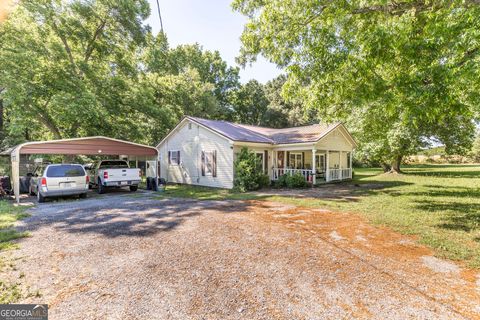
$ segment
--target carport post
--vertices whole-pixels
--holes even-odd
[[[14,190],[14,194],[16,199],[17,205],[20,201],[20,187],[19,183],[20,183],[19,179],[20,179],[19,173],[20,157],[20,147],[18,147],[13,150],[11,154],[12,178],[11,183],[13,184]]]

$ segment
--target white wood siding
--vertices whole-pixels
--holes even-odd
[[[161,164],[160,176],[170,182],[208,186],[212,187],[229,188],[233,188],[233,152],[229,140],[208,130],[197,124],[192,122],[186,121],[184,125],[180,127],[163,142],[159,147],[159,160]],[[201,176],[201,155],[202,151],[209,152],[217,150],[217,177],[209,175],[205,176]],[[181,165],[168,164],[168,150],[180,150]]]
[[[316,144],[316,149],[319,150],[344,151],[352,151],[353,147],[343,134],[343,128],[337,128],[329,133]]]

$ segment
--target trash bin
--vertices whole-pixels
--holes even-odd
[[[151,190],[156,191],[158,191],[158,187],[157,178],[153,177],[150,180],[150,184]]]
[[[164,192],[166,189],[166,180],[163,178],[159,178],[158,180],[157,191]]]

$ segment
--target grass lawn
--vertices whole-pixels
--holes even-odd
[[[480,269],[480,165],[417,165],[403,167],[404,175],[383,174],[380,169],[355,169],[354,184],[366,184],[372,188],[352,188],[352,198],[348,199],[343,198],[333,199],[276,196],[260,197],[270,200],[310,207],[322,207],[340,211],[359,213],[375,224],[388,226],[399,232],[418,236],[418,241],[435,249],[438,256],[463,261],[468,265]],[[229,191],[203,187],[181,186],[169,186],[163,196],[195,198],[205,200],[228,199],[259,199],[255,193],[238,194]]]
[[[6,201],[0,201],[0,251],[15,249],[16,245],[12,241],[19,238],[24,237],[28,234],[12,229],[14,222],[28,216],[25,212],[25,207],[16,207]],[[20,298],[20,293],[16,283],[11,283],[0,280],[0,303],[10,303],[14,302]],[[7,266],[7,262],[2,259],[0,262],[0,270]]]

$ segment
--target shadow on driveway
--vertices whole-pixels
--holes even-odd
[[[165,232],[178,227],[189,218],[207,213],[211,210],[218,210],[226,214],[235,212],[248,210],[250,203],[241,201],[199,201],[187,199],[154,199],[155,194],[146,194],[124,195],[116,195],[87,200],[39,204],[30,210],[32,216],[22,221],[20,228],[25,231],[32,231],[47,226],[52,226],[57,229],[71,233],[97,233],[110,238],[123,236],[134,237],[142,237],[152,235],[158,232]]]

